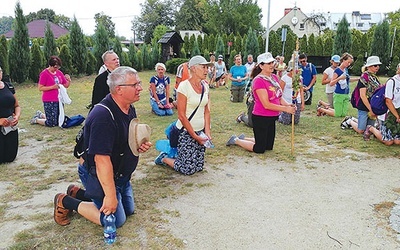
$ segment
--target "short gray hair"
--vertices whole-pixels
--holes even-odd
[[[112,50],[107,50],[109,51],[104,52],[101,57],[102,57],[103,62],[105,62],[106,56],[110,54],[117,54]]]
[[[113,93],[115,92],[115,88],[120,85],[126,83],[126,79],[128,75],[137,76],[138,72],[134,69],[130,67],[126,66],[121,66],[117,68],[108,75],[107,83],[109,86],[110,92]]]
[[[159,66],[163,68],[165,71],[166,69],[166,67],[164,63],[158,63],[155,65],[155,69],[156,71]]]

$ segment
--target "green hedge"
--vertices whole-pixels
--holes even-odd
[[[166,71],[171,74],[176,74],[177,67],[181,64],[188,61],[188,59],[182,58],[173,58],[175,59],[168,60],[166,63]]]

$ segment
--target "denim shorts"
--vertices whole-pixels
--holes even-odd
[[[375,121],[375,120],[369,118],[368,113],[369,113],[368,111],[358,110],[358,129],[364,131],[366,130],[367,125],[374,125]]]

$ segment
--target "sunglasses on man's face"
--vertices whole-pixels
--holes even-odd
[[[307,60],[301,60],[298,62],[303,63],[307,62],[305,61]]]

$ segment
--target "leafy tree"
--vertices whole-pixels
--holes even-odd
[[[138,38],[143,39],[146,43],[150,43],[152,37],[153,31],[157,25],[163,24],[168,27],[174,27],[174,21],[176,9],[171,6],[177,6],[176,0],[146,0],[145,2],[140,4],[141,8],[141,12],[140,16],[135,17],[132,22],[132,29],[137,35]]]
[[[190,46],[189,37],[187,36],[185,36],[183,40],[184,40],[183,49],[184,47],[185,51],[190,51]]]
[[[64,44],[60,47],[60,51],[59,56],[62,62],[62,71],[65,73],[72,74],[76,74],[76,73],[73,66],[71,53],[69,47],[66,45],[68,44]],[[95,67],[95,65],[92,66]],[[88,62],[90,61],[89,59]],[[87,71],[86,72],[87,74]]]
[[[303,35],[299,40],[299,44],[300,50],[301,52],[307,54],[309,53],[308,46],[308,39],[306,35]]]
[[[138,50],[137,55],[138,61],[137,70],[140,71],[144,70],[144,63],[143,52],[140,50]]]
[[[200,55],[201,54],[198,44],[197,40],[195,38],[191,54],[192,57],[198,55]]]
[[[282,53],[283,48],[283,44],[281,41],[281,36],[280,34],[282,29],[278,29],[277,31],[270,31],[269,35],[268,50],[273,55],[281,55]],[[286,49],[286,42],[285,44],[285,51]]]
[[[151,59],[151,54],[150,56],[148,45],[144,44],[143,43],[140,47],[140,51],[142,52],[143,65],[143,69],[148,70],[154,69],[153,68],[153,67]]]
[[[83,74],[86,72],[87,62],[87,49],[86,47],[84,35],[82,30],[77,21],[76,17],[74,17],[71,27],[70,33],[69,46],[73,60],[73,66],[75,71],[79,74]]]
[[[160,47],[158,43],[158,42],[153,41],[155,42],[152,43],[151,55],[151,59],[152,65],[156,66],[154,65],[159,62],[160,58]]]
[[[214,34],[210,34],[209,37],[208,41],[208,45],[207,49],[210,51],[215,52],[216,44],[216,39]],[[218,56],[217,52],[216,55]]]
[[[96,66],[98,69],[103,64],[102,57],[101,57],[104,52],[110,50],[110,46],[109,37],[107,32],[104,26],[100,23],[97,27],[97,28],[94,35],[94,40],[93,53],[97,61]],[[120,56],[119,53],[118,56]]]
[[[110,39],[114,38],[115,36],[115,25],[110,16],[105,15],[102,11],[101,13],[96,13],[94,17],[96,25],[95,26],[96,30],[98,29],[100,24],[104,27]]]
[[[10,16],[7,17],[5,16],[1,17],[0,18],[0,34],[3,34],[11,30],[12,28],[12,24],[14,20],[14,18]]]
[[[202,46],[203,50],[211,51],[209,49],[209,35],[205,34],[204,35],[203,40],[203,44]]]
[[[285,50],[284,55],[285,58],[289,58],[290,59],[292,55],[294,50],[295,50],[296,42],[298,38],[296,34],[290,29],[288,29],[286,41],[286,46]]]
[[[350,52],[352,43],[351,34],[349,28],[348,30],[349,24],[345,16],[344,15],[338,25],[337,32],[334,40],[333,53],[334,54],[342,55],[342,54],[346,52]]]
[[[392,76],[396,74],[396,68],[397,66],[400,62],[399,56],[397,56],[397,54],[393,54],[395,55],[393,58],[391,63],[389,67],[388,74],[390,76]]]
[[[195,35],[191,35],[189,38],[189,46],[188,50],[189,48],[188,52],[191,52],[189,53],[193,52],[194,44],[196,40],[196,39]],[[190,56],[192,57],[193,55],[191,54]]]
[[[358,54],[356,59],[353,64],[352,67],[349,68],[349,73],[355,75],[360,75],[362,66],[364,65],[363,55],[362,54]],[[352,55],[354,55],[353,53]]]
[[[19,2],[17,2],[15,10],[15,25],[14,36],[11,40],[9,53],[9,57],[10,75],[13,80],[18,83],[22,83],[27,79],[29,71],[30,61],[30,56],[29,39],[28,30],[26,24],[26,20]]]
[[[371,46],[371,54],[379,57],[382,63],[382,65],[379,70],[379,73],[383,74],[387,73],[387,68],[385,67],[389,65],[390,55],[390,41],[389,28],[389,24],[387,21],[383,21],[383,22],[377,25],[375,30],[374,35]]]
[[[203,49],[203,40],[202,35],[198,35],[196,40],[197,40],[199,50],[202,51]]]
[[[113,39],[114,44],[113,47],[113,51],[120,57],[121,57],[123,51],[121,42],[119,40],[115,39]],[[122,64],[121,59],[123,58],[120,58],[120,63],[122,65],[128,65],[126,64]]]
[[[215,48],[216,55],[223,55],[225,58],[225,49],[223,41],[221,36],[219,36],[217,37],[216,50]]]
[[[54,19],[54,23],[68,30],[70,30],[72,22],[72,20],[68,17],[64,15],[56,15]]]
[[[8,55],[8,44],[6,39],[4,35],[3,34],[0,38],[0,67],[2,68],[3,74],[4,75],[8,75],[9,73]]]
[[[131,42],[129,46],[129,51],[128,55],[130,64],[129,66],[134,67],[132,68],[138,69],[139,60],[137,56],[137,50],[138,50],[136,46]]]
[[[183,58],[187,58],[187,55],[185,49],[182,47],[180,51],[180,57]]]
[[[326,37],[324,41],[324,51],[323,55],[326,56],[331,56],[331,55],[333,51],[333,42],[334,42],[332,37]]]
[[[168,28],[168,27],[164,25],[157,25],[154,30],[153,32],[153,36],[152,41],[158,42],[162,37],[163,36],[164,36],[166,32],[167,34]]]
[[[55,40],[56,44],[56,47],[61,48],[62,45],[67,44],[68,46],[69,42],[70,36],[71,35],[67,34],[59,37]]]
[[[44,49],[44,58],[48,59],[49,57],[53,55],[58,55],[58,53],[55,40],[54,37],[54,35],[51,29],[50,24],[49,22],[46,22],[45,35],[43,51]]]
[[[318,36],[315,43],[315,55],[322,56],[324,51],[324,44],[322,36]]]
[[[314,34],[312,34],[309,36],[308,43],[308,55],[312,55],[315,56],[317,55],[315,49],[316,44],[315,42],[315,38]]]
[[[39,79],[39,75],[41,71],[42,71],[44,67],[43,62],[44,58],[43,57],[43,53],[40,48],[39,44],[37,40],[33,40],[32,46],[30,51],[31,53],[31,60],[29,73],[29,77],[33,82],[37,83]]]
[[[250,28],[248,32],[247,37],[247,38],[245,42],[245,49],[244,53],[243,58],[247,58],[247,55],[252,54],[253,56],[257,56],[259,53],[259,46],[256,33],[253,31],[251,27]]]
[[[228,69],[235,64],[235,60],[234,58],[236,54],[237,56],[238,52],[236,50],[232,50],[229,56],[228,61],[226,64],[226,66]]]
[[[243,51],[244,53],[245,49],[245,42],[246,40],[239,34],[234,38],[233,49],[235,49],[237,51]],[[248,37],[245,34],[246,38]]]
[[[123,51],[122,51],[120,59],[120,65],[122,65],[127,66],[129,63],[129,57],[127,52]]]
[[[261,20],[262,16],[260,7],[257,4],[257,0],[210,0],[210,6],[207,10],[207,18],[206,22],[203,27],[203,31],[207,33],[222,34],[230,34],[231,33],[243,35],[247,33],[249,27],[252,27],[257,33],[263,31],[263,28],[261,24]]]
[[[55,14],[54,10],[46,8],[44,9],[42,9],[36,12],[31,12],[27,15],[26,16],[26,21],[27,23],[31,22],[35,20],[46,20],[54,23],[55,15]]]
[[[91,75],[97,72],[96,64],[97,62],[95,57],[92,52],[88,50],[87,52],[87,56],[88,60],[87,59],[86,75]]]
[[[176,19],[176,30],[198,30],[203,31],[203,25],[205,21],[208,5],[207,0],[184,0],[179,10],[176,14],[175,21]]]
[[[265,51],[266,43],[266,39],[263,39],[265,38],[261,35],[258,35],[258,41],[260,48],[260,53],[264,53]]]

